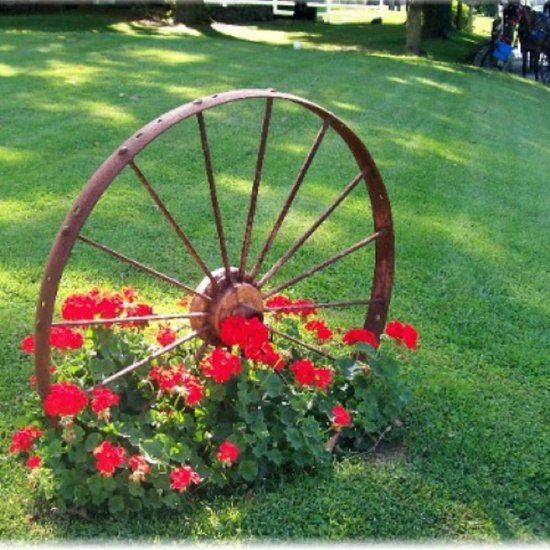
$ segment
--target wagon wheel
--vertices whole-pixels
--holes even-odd
[[[379,336],[385,325],[391,293],[394,263],[394,240],[390,206],[384,185],[374,162],[364,145],[353,131],[333,114],[319,106],[301,98],[272,90],[239,90],[214,95],[185,104],[150,122],[125,142],[104,162],[87,183],[69,211],[56,237],[43,275],[36,314],[35,335],[35,365],[38,389],[43,400],[49,392],[50,330],[54,325],[82,325],[144,321],[150,322],[189,318],[193,331],[104,379],[101,384],[107,384],[196,337],[213,346],[219,343],[220,321],[232,314],[256,315],[263,318],[278,312],[278,307],[266,307],[265,300],[371,243],[375,248],[375,260],[370,296],[346,301],[325,301],[312,304],[316,308],[342,308],[366,305],[364,326]],[[142,272],[194,295],[189,312],[137,317],[53,323],[53,314],[58,288],[72,249],[78,240]],[[124,168],[133,172],[139,185],[143,185],[160,212],[204,274],[203,280],[194,285],[185,283],[106,246],[83,234],[82,229],[103,193]],[[151,142],[171,127],[188,119],[196,119],[202,148],[210,198],[223,265],[215,269],[210,269],[190,240],[183,227],[173,216],[155,190],[154,185],[139,167],[138,156]],[[227,249],[210,152],[205,112],[228,103],[246,100],[264,100],[265,109],[240,256],[236,265],[232,265]],[[319,117],[319,130],[290,188],[282,209],[275,220],[258,258],[252,261],[249,256],[257,202],[273,106],[274,102],[291,102]],[[270,268],[263,268],[266,258],[323,140],[330,130],[346,144],[358,167],[357,174],[339,193],[316,220]],[[373,231],[353,245],[285,281],[273,285],[272,280],[283,266],[342,202],[364,180],[372,209]],[[323,351],[272,328],[277,335],[319,353]]]

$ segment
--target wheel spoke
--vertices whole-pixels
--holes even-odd
[[[137,322],[157,322],[175,319],[187,319],[207,316],[207,313],[203,312],[193,312],[191,313],[186,313],[164,314],[154,315],[134,316],[110,318],[93,319],[89,320],[63,321],[52,323],[52,326],[90,326],[108,324],[125,324]]]
[[[335,302],[313,303],[308,306],[315,309],[336,308],[341,308],[352,307],[362,305],[379,304],[384,301],[380,300],[358,299],[360,300],[356,300]],[[304,305],[292,305],[284,306],[265,307],[263,311],[265,313],[276,313],[296,310],[301,311],[304,307]]]
[[[302,236],[298,238],[287,252],[277,260],[270,270],[258,281],[257,286],[259,289],[274,276],[286,262],[330,215],[341,202],[342,202],[364,177],[364,173],[361,172],[350,181],[343,190],[333,202]]]
[[[294,343],[309,350],[326,357],[332,360],[335,360],[335,357],[328,353],[318,348],[291,336],[272,327],[268,325],[268,329],[273,333]]]
[[[121,261],[126,263],[144,272],[154,276],[170,284],[186,291],[194,294],[208,301],[212,301],[210,297],[200,292],[170,276],[164,274],[155,269],[145,265],[106,246],[81,235],[77,235],[79,240],[116,258]]]
[[[221,213],[217,195],[217,191],[213,171],[210,152],[204,119],[202,112],[198,112],[197,117],[201,139],[201,143],[204,156],[205,167],[210,193],[211,200],[220,247],[222,259],[226,274],[226,279],[231,281],[232,277],[223,228],[221,217]]]
[[[155,203],[161,211],[168,222],[172,227],[200,268],[215,286],[217,283],[211,272],[196,250],[187,236],[168,210],[166,206],[138,166],[133,159],[129,163],[129,164],[133,171],[149,193]]]
[[[242,248],[239,272],[239,277],[242,278],[245,272],[254,220],[258,193],[260,183],[262,174],[265,152],[271,117],[273,100],[271,97],[266,100],[266,107],[262,127],[254,178],[251,195],[249,208]]]
[[[183,337],[176,340],[172,343],[159,349],[150,355],[124,368],[103,380],[98,386],[104,386],[125,375],[145,365],[151,361],[161,356],[198,336],[202,332],[207,329],[201,329],[201,330],[193,332]]]
[[[309,168],[330,125],[329,121],[325,120],[322,127],[318,132],[314,141],[304,161],[292,186],[281,211],[263,247],[259,257],[251,272],[251,277],[255,278],[262,266],[266,256],[271,247],[274,240],[290,208],[301,185]]]
[[[278,285],[266,293],[262,295],[264,299],[312,275],[318,271],[332,264],[346,256],[358,250],[377,239],[383,232],[383,230],[374,233],[351,246],[341,251],[335,255],[329,258],[298,275]]]

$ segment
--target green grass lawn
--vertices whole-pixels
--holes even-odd
[[[259,27],[217,26],[208,32],[156,29],[125,21],[73,12],[38,16],[0,17],[0,303],[0,538],[29,539],[104,537],[270,539],[274,538],[377,539],[541,539],[549,536],[549,385],[548,368],[549,263],[548,144],[550,140],[549,88],[514,76],[475,69],[463,63],[482,38],[464,33],[445,43],[427,43],[428,58],[416,59],[400,56],[404,27],[272,23]],[[18,350],[19,339],[31,330],[39,281],[52,240],[74,198],[98,165],[141,125],[175,106],[211,93],[246,87],[275,88],[312,99],[343,117],[366,143],[379,166],[391,198],[396,229],[397,267],[391,315],[415,324],[421,333],[421,349],[404,373],[415,394],[401,434],[394,435],[394,451],[371,457],[352,457],[329,468],[243,493],[195,502],[182,513],[148,515],[125,521],[34,516],[24,468],[3,452],[26,399],[31,364]],[[85,233],[194,285],[201,277],[136,181],[125,172],[103,198]],[[139,161],[210,265],[220,265],[195,124],[191,121],[165,134]],[[231,254],[237,258],[253,171],[263,106],[259,101],[206,114]],[[257,251],[319,126],[313,117],[283,104],[275,104],[253,250]],[[323,145],[271,258],[275,260],[354,174],[347,151],[332,135]],[[80,245],[76,248],[60,293],[100,284],[113,287],[132,281],[145,297],[170,308],[177,293]],[[358,190],[300,253],[282,276],[301,271],[371,232],[363,190]],[[366,296],[372,261],[371,250],[364,250],[297,287],[296,294],[315,299]],[[361,322],[361,310],[330,317],[343,325]],[[291,47],[296,38],[305,44],[298,52]]]

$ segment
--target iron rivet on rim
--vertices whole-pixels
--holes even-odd
[[[193,101],[193,104],[200,104],[202,103],[202,99],[197,99]]]
[[[128,152],[128,148],[125,146],[124,146],[119,149],[119,154],[122,155],[127,153]]]

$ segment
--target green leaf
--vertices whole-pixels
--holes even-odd
[[[164,503],[168,508],[173,509],[177,507],[181,502],[181,497],[177,494],[173,492],[168,494],[164,497]]]
[[[297,415],[295,411],[288,406],[284,406],[286,407],[281,407],[279,414],[282,423],[289,426],[294,426],[296,422]]]
[[[226,396],[226,390],[224,385],[222,384],[214,384],[210,389],[210,399],[215,402],[220,402],[224,400]]]
[[[292,427],[286,427],[285,432],[286,438],[289,443],[295,450],[300,450],[303,446],[303,439],[300,433],[296,428]]]
[[[280,450],[276,449],[272,449],[266,453],[267,458],[276,465],[278,466],[282,464],[284,459],[283,455]]]
[[[102,436],[99,434],[94,432],[94,433],[89,434],[85,442],[85,447],[86,451],[90,452],[98,446],[102,440]]]
[[[108,504],[109,510],[112,514],[116,514],[121,512],[125,509],[125,505],[124,498],[119,495],[114,495],[109,498]]]
[[[256,462],[251,460],[244,460],[239,463],[238,470],[239,474],[247,481],[253,481],[257,477],[258,473],[258,466]]]
[[[266,378],[264,386],[266,394],[270,397],[276,397],[280,395],[282,387],[282,382],[280,377],[277,373],[273,372]]]
[[[127,503],[128,505],[128,509],[132,511],[137,512],[141,511],[143,507],[142,501],[138,498],[129,498]]]
[[[130,495],[137,497],[143,497],[145,493],[145,490],[142,485],[138,482],[134,482],[130,481],[128,485],[128,491]]]

